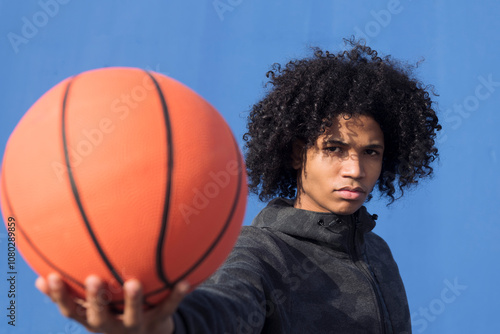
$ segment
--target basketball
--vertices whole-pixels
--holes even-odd
[[[119,309],[123,306],[122,284],[128,279],[137,278],[143,285],[145,307],[155,305],[169,294],[173,285],[185,279],[194,287],[211,275],[223,262],[234,246],[242,224],[246,204],[247,188],[244,161],[230,128],[220,114],[206,101],[191,89],[173,79],[158,73],[134,68],[116,68],[90,70],[64,80],[45,93],[24,115],[9,138],[2,163],[1,180],[1,205],[4,221],[14,220],[16,224],[15,243],[22,256],[37,274],[45,277],[52,272],[58,272],[76,296],[85,297],[84,279],[93,273],[107,282],[109,292],[105,297],[112,308]]]

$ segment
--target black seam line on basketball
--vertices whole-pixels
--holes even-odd
[[[174,165],[173,160],[173,154],[172,131],[168,107],[163,93],[159,84],[153,75],[149,71],[145,71],[153,82],[157,90],[161,103],[164,117],[167,146],[167,160],[168,164],[167,169],[167,179],[163,212],[159,237],[157,242],[156,259],[156,266],[158,278],[166,285],[170,287],[172,285],[167,276],[163,266],[163,249],[167,231],[169,214],[172,183],[172,177]]]
[[[225,232],[231,221],[238,202],[241,190],[242,178],[243,172],[242,174],[243,165],[241,162],[242,158],[238,147],[235,139],[231,134],[233,141],[235,145],[237,156],[239,166],[238,167],[239,172],[238,179],[238,183],[236,196],[228,218],[223,228],[218,236],[213,243],[201,258],[189,269],[182,275],[171,284],[174,285],[187,276],[200,265],[213,249]],[[145,294],[145,297],[149,297],[162,292],[172,287],[170,286],[160,288]],[[192,283],[192,286],[196,286],[204,281],[204,280],[198,282]]]
[[[82,219],[93,242],[100,256],[109,270],[120,285],[123,285],[124,282],[113,266],[99,243],[95,234],[92,229],[90,222],[84,209],[72,170],[70,164],[65,122],[66,122],[66,107],[70,88],[76,77],[73,77],[71,81],[67,85],[63,101],[62,112],[62,137],[64,153],[68,177],[71,185],[71,189]]]
[[[165,287],[160,288],[150,292],[144,295],[144,298],[149,298],[157,294],[164,292],[164,291],[172,288],[174,286],[170,287],[165,286]],[[190,285],[194,287],[195,287],[204,282],[205,280],[206,279],[202,279],[197,282],[191,282]],[[181,280],[176,280],[174,284],[173,282],[174,285]]]
[[[239,200],[241,189],[243,172],[242,171],[243,165],[241,161],[241,155],[236,141],[234,137],[231,132],[231,135],[235,146],[235,150],[238,163],[238,183],[232,207],[225,223],[219,234],[209,247],[196,263],[183,274],[173,282],[173,286],[178,282],[183,279],[187,276],[193,271],[208,257],[220,240],[224,235],[232,220],[234,214],[236,210]]]
[[[16,218],[16,229],[20,231],[20,236],[24,236],[26,242],[41,259],[50,267],[56,271],[64,278],[71,281],[83,289],[85,288],[84,284],[80,282],[68,274],[58,267],[47,258],[43,254],[35,245],[29,237],[27,233],[24,231],[20,222],[16,217],[17,217],[14,211],[8,195],[7,188],[5,180],[5,169],[2,178],[2,187],[7,207],[12,217]]]
[[[241,189],[242,175],[242,170],[243,166],[241,162],[241,155],[238,148],[236,140],[232,137],[236,147],[237,157],[239,165],[239,181],[237,189],[237,192],[233,206],[230,212],[229,217],[226,221],[225,225],[218,236],[213,243],[201,258],[189,269],[182,275],[172,283],[174,285],[187,276],[194,270],[195,270],[197,266],[201,264],[205,258],[209,255],[225,232],[231,221],[234,214],[235,209],[238,202]],[[160,293],[171,287],[164,287],[150,292],[145,295],[147,297]],[[198,282],[192,283],[193,286],[196,286],[204,281],[204,280]]]

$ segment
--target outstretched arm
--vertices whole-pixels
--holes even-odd
[[[125,306],[123,315],[114,315],[98,296],[105,292],[105,284],[93,275],[86,280],[86,300],[76,300],[70,294],[66,286],[57,274],[50,274],[47,280],[39,278],[36,283],[37,288],[49,296],[59,307],[62,314],[74,319],[91,331],[109,334],[121,333],[140,334],[158,334],[183,333],[260,333],[265,327],[271,332],[283,332],[279,319],[285,306],[276,292],[286,293],[287,286],[275,286],[282,283],[283,265],[279,249],[275,245],[274,239],[266,232],[256,228],[244,229],[236,245],[226,261],[213,275],[188,295],[189,286],[187,282],[179,282],[165,301],[148,311],[142,311],[142,292],[140,284],[137,280],[129,280],[124,284],[125,298]]]

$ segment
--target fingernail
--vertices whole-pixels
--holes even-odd
[[[86,288],[88,292],[93,293],[97,293],[99,287],[100,281],[96,276],[89,276],[85,281]]]
[[[60,288],[61,286],[61,281],[58,276],[54,274],[50,274],[47,278],[49,287],[51,290],[55,290]]]
[[[182,293],[184,293],[184,294],[188,292],[190,288],[190,284],[186,281],[185,281],[178,283],[180,284],[179,288]]]
[[[44,279],[42,277],[38,277],[35,281],[35,287],[39,290],[43,292],[41,289],[42,285],[43,285]]]
[[[138,296],[140,291],[140,283],[136,280],[129,280],[124,283],[124,288],[129,296],[134,298]]]

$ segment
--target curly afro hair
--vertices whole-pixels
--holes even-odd
[[[288,62],[284,68],[275,63],[267,75],[271,88],[265,97],[253,106],[248,117],[248,132],[244,135],[250,191],[258,195],[262,202],[277,196],[292,198],[296,196],[297,182],[297,171],[292,168],[292,144],[297,140],[304,141],[306,149],[313,146],[317,139],[338,115],[368,115],[376,120],[384,133],[385,148],[381,173],[377,183],[380,193],[389,197],[392,204],[398,186],[402,196],[405,188],[417,184],[419,178],[430,176],[434,170],[429,164],[439,156],[435,143],[436,132],[441,129],[430,96],[432,86],[425,86],[413,76],[413,66],[396,61],[389,56],[380,58],[375,51],[360,42],[349,40],[352,49],[335,54],[314,47],[314,55],[308,58]]]

